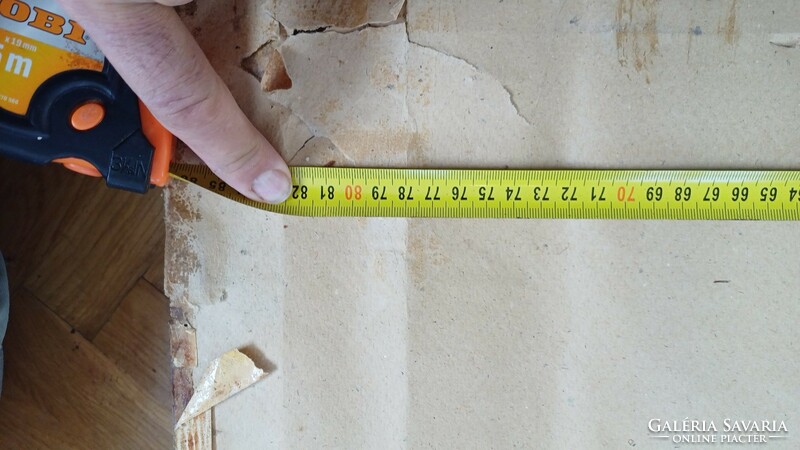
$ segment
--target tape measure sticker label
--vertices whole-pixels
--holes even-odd
[[[32,97],[39,86],[55,74],[72,69],[102,70],[104,57],[94,43],[86,37],[82,28],[73,21],[66,18],[60,13],[60,9],[54,1],[25,2],[17,0],[0,0],[0,108],[22,115],[27,112]]]
[[[232,199],[265,210],[292,215],[329,216],[480,218],[595,218],[618,219],[697,219],[800,220],[800,172],[741,171],[664,171],[550,170],[424,170],[293,167],[293,188],[289,200],[281,205],[266,205],[251,201],[228,188],[205,167],[175,165],[176,173],[205,188]]]
[[[60,6],[56,0],[0,0],[0,27],[18,35],[28,37],[36,42],[60,49],[74,54],[101,62],[105,59],[96,44],[88,38],[85,31],[81,25],[67,17],[65,12]]]

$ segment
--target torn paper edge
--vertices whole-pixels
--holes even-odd
[[[465,59],[445,52],[433,47],[418,43],[411,39],[405,18],[401,17],[397,22],[381,26],[370,25],[350,30],[344,34],[356,33],[375,28],[387,28],[393,26],[402,26],[408,45],[408,50],[415,49],[430,52],[444,58],[450,59],[466,66],[477,73],[485,76],[488,81],[497,85],[504,94],[506,101],[516,116],[528,126],[533,126],[532,122],[521,111],[515,101],[512,92],[500,80],[488,73],[479,69],[476,65]],[[311,134],[311,138],[286,160],[291,161],[296,155],[302,151],[313,138],[327,138],[348,158],[350,158],[342,148],[334,137],[320,130],[305,117],[299,113],[289,104],[273,99],[271,100],[289,110],[291,114],[307,126]],[[299,35],[292,35],[283,41],[278,49],[280,51],[284,45],[293,41]],[[323,29],[323,31],[313,31],[305,34],[320,34],[331,32]],[[412,114],[409,118],[417,131],[416,119]],[[286,66],[290,78],[294,78],[291,67]],[[408,92],[406,92],[406,103],[408,103]]]
[[[786,48],[796,48],[800,47],[800,33],[781,33],[777,34],[772,34],[769,40],[770,44]]]
[[[224,401],[230,398],[264,378],[269,374],[262,369],[257,367],[251,359],[238,350],[234,349],[224,354],[211,362],[199,381],[195,386],[193,394],[176,425],[176,429],[199,415],[204,413]]]
[[[532,122],[523,114],[521,112],[514,98],[513,94],[508,87],[495,77],[483,71],[474,64],[463,58],[449,54],[433,47],[413,41],[408,33],[408,26],[405,24],[406,33],[409,45],[428,50],[452,59],[459,61],[473,69],[478,73],[487,77],[490,81],[499,85],[505,93],[508,101],[515,112],[527,125],[532,126]]]
[[[306,25],[292,24],[292,18],[279,19],[273,10],[272,18],[281,24],[287,31],[291,35],[303,33],[334,32],[344,34],[355,32],[372,27],[383,27],[405,22],[405,18],[403,17],[403,13],[406,9],[407,1],[396,3],[393,9],[389,11],[389,17],[385,20],[367,21],[358,25],[349,27],[342,27],[335,24],[322,22]]]

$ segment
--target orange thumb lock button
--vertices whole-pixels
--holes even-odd
[[[94,128],[101,123],[105,116],[105,109],[102,104],[95,102],[87,102],[76,108],[73,112],[70,118],[70,122],[73,128],[79,131],[86,131]]]

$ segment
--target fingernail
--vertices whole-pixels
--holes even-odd
[[[268,170],[256,177],[252,185],[253,192],[261,198],[264,202],[275,204],[280,203],[287,199],[291,191],[291,180],[284,172],[276,170]]]

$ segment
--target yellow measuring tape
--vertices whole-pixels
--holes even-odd
[[[800,220],[800,171],[634,170],[467,170],[375,169],[327,167],[292,167],[293,187],[291,197],[281,205],[270,205],[249,200],[226,185],[205,166],[173,164],[170,171],[173,175],[237,202],[271,212],[296,216],[325,217],[337,216],[433,218],[565,218],[610,219],[713,220]]]

